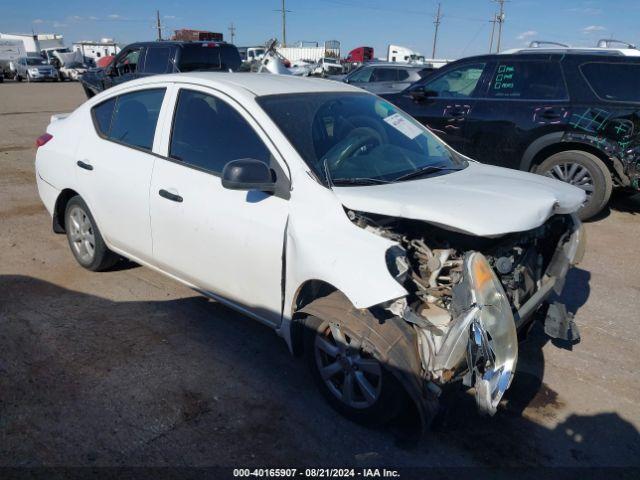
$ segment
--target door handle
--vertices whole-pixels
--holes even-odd
[[[557,119],[561,118],[561,114],[557,112],[554,110],[545,110],[541,115],[542,118],[549,120]]]
[[[172,201],[180,203],[183,202],[183,198],[179,195],[170,192],[164,189],[160,189],[162,190],[159,190],[159,195],[162,197]]]
[[[83,161],[77,161],[77,166],[86,170],[90,170],[89,171],[93,170],[93,166],[90,164],[86,163]]]

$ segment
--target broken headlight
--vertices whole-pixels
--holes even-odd
[[[467,362],[469,369],[469,382],[475,386],[477,403],[482,412],[490,414],[495,413],[497,405],[510,384],[514,373],[518,351],[518,342],[514,319],[508,299],[499,280],[482,254],[474,252],[465,260],[465,275],[468,279],[473,302],[478,309],[469,327],[469,338],[467,346]]]

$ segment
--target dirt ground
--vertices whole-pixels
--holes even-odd
[[[52,234],[51,220],[38,199],[34,177],[34,140],[44,131],[51,114],[70,111],[85,100],[79,84],[20,84],[5,82],[0,88],[0,466],[190,465],[263,466],[267,465],[438,466],[640,466],[640,368],[640,312],[640,197],[616,196],[609,211],[587,225],[588,245],[584,262],[570,273],[564,296],[575,315],[583,340],[570,351],[553,346],[536,328],[521,348],[519,372],[506,401],[494,418],[478,417],[471,399],[464,395],[457,396],[443,424],[416,445],[407,445],[392,428],[370,430],[354,425],[333,412],[318,394],[303,362],[290,356],[284,342],[269,329],[143,267],[129,266],[107,273],[91,273],[80,268],[69,253],[65,236]]]

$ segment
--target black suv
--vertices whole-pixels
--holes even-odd
[[[620,50],[573,50],[540,52],[532,49],[508,54],[496,54],[465,58],[447,65],[428,77],[413,84],[402,92],[383,96],[419,120],[461,153],[481,162],[543,174],[574,184],[587,192],[587,201],[579,213],[583,219],[593,216],[606,206],[614,185],[639,190],[640,168],[640,56],[631,56]]]
[[[122,50],[107,67],[103,68],[90,70],[81,77],[81,82],[88,98],[115,85],[145,76],[168,73],[192,71],[236,71],[240,67],[241,59],[237,49],[234,45],[223,42],[192,42],[170,41],[157,41],[136,43],[129,45]]]

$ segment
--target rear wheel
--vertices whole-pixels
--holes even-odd
[[[65,212],[65,225],[68,241],[72,252],[78,263],[85,268],[92,271],[100,271],[105,270],[113,266],[119,259],[118,255],[108,249],[92,216],[85,202],[78,195],[69,200]]]
[[[607,204],[612,192],[613,184],[610,171],[601,159],[588,152],[575,150],[556,153],[545,160],[535,169],[537,173],[571,184],[584,190],[588,198],[578,213],[579,217],[584,220],[592,217],[601,211]]]

